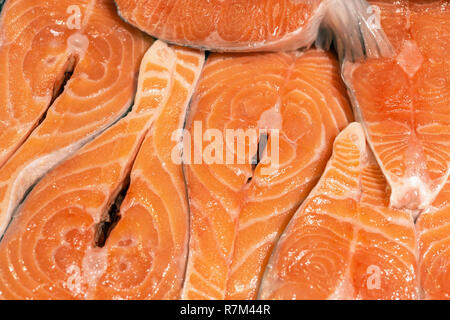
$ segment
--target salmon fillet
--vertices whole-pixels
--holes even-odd
[[[362,127],[357,123],[352,123],[335,140],[333,154],[320,181],[296,213],[278,243],[264,275],[259,294],[260,299],[417,299],[419,294],[417,276],[417,258],[415,246],[415,232],[412,217],[406,212],[389,208],[386,190],[386,182],[378,166],[367,149]]]
[[[319,26],[329,1],[319,0],[300,1],[284,0],[258,0],[254,1],[242,0],[225,1],[217,0],[206,1],[190,0],[116,0],[120,15],[128,22],[151,35],[178,44],[218,51],[255,51],[292,50],[302,47],[310,46],[314,41],[318,32]]]
[[[432,206],[422,213],[416,224],[418,233],[420,256],[420,272],[421,286],[425,299],[450,300],[450,201],[450,180],[446,184]]]
[[[311,50],[304,52],[254,54],[210,54],[193,100],[187,123],[188,142],[185,146],[184,163],[189,199],[191,219],[190,249],[185,283],[182,298],[187,299],[254,299],[265,265],[275,242],[294,212],[319,178],[331,153],[332,142],[339,131],[348,124],[352,117],[345,91],[337,72],[338,68],[336,59],[328,53],[318,50]]]
[[[370,58],[364,62],[356,63],[348,62],[344,64],[343,75],[355,102],[355,112],[363,124],[370,144],[392,190],[390,198],[391,206],[415,210],[415,214],[429,207],[442,189],[450,173],[450,103],[450,58],[447,53],[450,48],[450,2],[433,0],[434,1],[402,0],[400,1],[371,1],[372,5],[377,5],[381,11],[381,25],[385,30],[395,52],[394,56],[378,59]]]
[[[0,157],[0,239],[15,209],[29,188],[51,168],[120,118],[129,108],[132,103],[136,88],[136,78],[141,60],[151,41],[138,31],[122,22],[117,15],[112,1],[104,0],[93,1],[9,0],[2,11],[0,22],[0,63],[3,69],[0,75]],[[58,93],[69,73],[73,73],[65,86],[62,94]],[[68,7],[74,10],[75,17],[69,13]]]
[[[171,47],[158,40],[147,52],[142,62],[135,106],[130,113],[44,177],[33,190],[12,222],[0,244],[0,297],[4,299],[82,299],[176,297],[181,289],[180,283],[185,267],[187,239],[187,213],[186,196],[182,184],[181,167],[166,162],[168,145],[161,145],[161,141],[168,133],[161,129],[161,122],[166,121],[169,129],[182,126],[186,108],[203,64],[204,54]],[[178,199],[172,193],[170,201],[156,196],[164,187],[176,192]],[[131,169],[143,140],[151,127],[135,166]],[[124,200],[122,194],[129,180],[130,188]],[[166,171],[151,175],[152,171],[165,166]],[[160,180],[161,176],[164,180],[164,186],[151,187]],[[160,275],[160,268],[167,270],[165,276]],[[123,205],[118,213],[118,207],[123,199]],[[157,280],[164,285],[157,286]],[[110,239],[109,233],[114,225]],[[168,242],[159,243],[160,239]]]

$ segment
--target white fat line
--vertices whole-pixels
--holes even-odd
[[[233,219],[239,216],[240,210],[239,208],[232,210],[228,206],[223,203],[223,199],[220,195],[216,195],[209,187],[208,189],[208,183],[204,181],[205,180],[199,176],[203,176],[201,173],[200,175],[194,170],[195,166],[191,168],[192,172],[199,181],[208,192],[211,198],[219,204],[223,208],[225,212],[227,212],[229,216],[233,218]],[[207,169],[207,170],[209,174],[213,176],[213,177],[217,180],[215,181],[222,182],[216,178],[214,174],[212,174],[210,168]],[[222,186],[229,188],[229,186],[227,185],[222,184]],[[209,179],[208,182],[210,181]]]
[[[409,252],[414,256],[416,256],[416,252],[410,248],[407,247],[407,245],[397,239],[393,238],[390,236],[382,232],[380,229],[362,224],[361,221],[355,219],[351,217],[345,217],[336,215],[325,211],[321,211],[320,214],[328,216],[336,220],[348,223],[348,224],[352,225],[355,231],[354,233],[355,235],[361,230],[369,233],[382,235],[382,236],[390,241],[399,245],[405,249]],[[411,231],[414,231],[414,227],[411,221]],[[399,258],[406,266],[408,263]],[[403,227],[403,224],[398,225]],[[383,251],[387,251],[384,248]]]
[[[445,245],[448,240],[448,238],[444,239],[442,239],[434,241],[429,245],[426,251],[421,253],[419,257],[420,261],[419,262],[419,266],[421,267],[424,261],[429,258],[430,262],[430,264],[435,264],[437,260],[438,261],[442,259],[441,258],[445,256],[445,252],[444,253],[438,254],[434,254],[433,256],[433,252],[429,252],[438,246],[443,244]],[[449,248],[447,246],[446,248],[446,252],[448,252]],[[429,255],[431,255],[430,259]]]
[[[269,212],[263,216],[252,218],[254,219],[250,219],[245,223],[239,223],[238,233],[245,232],[244,230],[249,227],[257,223],[262,222],[263,222],[272,218],[281,216],[286,214],[296,206],[294,204],[283,210],[280,210],[276,209],[272,211]]]
[[[245,253],[241,258],[239,261],[233,261],[231,271],[230,269],[230,274],[232,274],[236,272],[236,270],[240,268],[256,250],[263,246],[267,243],[269,243],[276,239],[278,232],[273,232],[263,237],[263,239],[255,244],[251,247],[246,249]]]
[[[177,216],[172,212],[171,208],[166,201],[163,201],[161,194],[156,186],[151,181],[141,169],[135,171],[133,170],[130,172],[135,175],[135,174],[140,173],[139,178],[144,185],[154,194],[158,196],[165,210],[165,214],[169,222],[171,238],[172,239],[173,247],[177,247],[177,242],[175,238],[174,227],[174,216]],[[186,195],[182,195],[178,191],[178,199],[182,205],[186,200]],[[153,214],[149,214],[149,215],[155,223],[155,225],[159,225]],[[182,206],[185,214],[188,215],[187,208],[183,204]],[[161,244],[163,239],[160,237],[161,231],[160,233],[158,229],[158,238]],[[164,168],[162,169],[171,177],[173,175]],[[144,203],[140,204],[147,208],[150,207]],[[175,190],[177,189],[175,184],[173,184]],[[159,212],[156,216],[160,215]],[[136,203],[132,204],[135,205]],[[122,207],[121,210],[122,213]]]
[[[219,296],[223,290],[220,289],[220,288],[213,284],[204,277],[195,269],[193,269],[191,273],[191,275],[194,275],[204,282],[206,285],[216,291]]]

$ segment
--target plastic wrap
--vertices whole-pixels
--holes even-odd
[[[322,22],[316,42],[316,46],[327,49],[334,45],[341,62],[349,61],[353,62],[357,61],[361,61],[367,58],[387,57],[392,56],[393,52],[392,48],[388,39],[381,27],[377,7],[370,5],[366,0],[330,0],[327,5],[327,11]]]

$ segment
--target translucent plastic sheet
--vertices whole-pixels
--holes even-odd
[[[380,25],[379,14],[375,6],[372,6],[364,0],[330,0],[327,6],[327,11],[322,22],[316,42],[316,46],[327,49],[334,45],[342,64],[347,61],[355,62],[364,60],[366,58],[374,58],[391,56],[393,53],[390,43]]]

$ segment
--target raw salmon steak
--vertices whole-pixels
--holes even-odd
[[[136,87],[136,78],[142,57],[151,42],[146,36],[126,24],[117,16],[113,2],[108,0],[89,1],[33,0],[8,0],[1,13],[0,24],[0,107],[0,239],[10,219],[11,215],[29,188],[51,168],[109,126],[126,112],[132,103]]]
[[[210,54],[193,99],[189,115],[183,156],[189,197],[191,220],[190,247],[187,272],[182,297],[186,299],[254,299],[265,266],[273,246],[292,215],[320,177],[330,155],[334,138],[351,120],[352,116],[344,87],[339,77],[337,60],[330,54],[319,50],[309,50],[305,52],[244,54]]]
[[[204,1],[194,0],[115,0],[120,14],[126,21],[153,36],[178,44],[218,51],[254,51],[291,50],[311,45],[315,40],[328,0],[258,0],[254,1],[242,0],[225,1],[219,0]]]
[[[420,271],[421,286],[425,299],[450,300],[450,181],[448,181],[431,207],[424,211],[418,219],[416,225],[418,233],[420,257],[419,271]]]
[[[45,176],[33,190],[12,222],[0,244],[0,297],[7,299],[125,299],[166,298],[180,296],[181,280],[185,270],[188,231],[186,195],[182,179],[181,164],[177,166],[167,160],[170,146],[165,139],[171,134],[164,130],[181,128],[184,122],[186,108],[203,64],[204,53],[169,47],[164,43],[158,40],[147,52],[142,62],[136,102],[131,112]],[[159,197],[160,193],[168,190],[172,193]],[[129,184],[129,192],[124,196],[124,192]],[[167,127],[162,128],[162,121]],[[137,155],[142,144],[141,152]]]
[[[183,128],[188,105],[204,63],[204,54],[198,51],[176,48],[174,52],[176,63],[165,98],[140,149],[132,169],[130,186],[120,210],[120,221],[112,231],[105,245],[108,257],[108,267],[98,287],[96,298],[105,299],[114,299],[118,297],[122,299],[179,299],[187,263],[189,232],[189,216],[186,189],[181,163],[180,141],[175,139],[173,133]],[[140,94],[148,90],[144,87]]]
[[[392,57],[378,58],[370,58],[363,62],[355,62],[347,61],[344,65],[343,74],[354,101],[355,112],[363,124],[370,144],[391,188],[390,202],[393,207],[414,209],[417,213],[429,207],[442,189],[450,173],[450,59],[448,53],[450,47],[450,3],[446,1],[370,1],[381,9],[381,25],[385,30],[395,52]]]
[[[333,154],[319,182],[294,216],[279,241],[267,267],[259,294],[260,299],[417,299],[419,293],[417,275],[417,259],[414,223],[409,213],[388,207],[388,196],[386,192],[386,181],[376,162],[367,148],[363,130],[360,124],[352,123],[338,136],[334,144]]]

